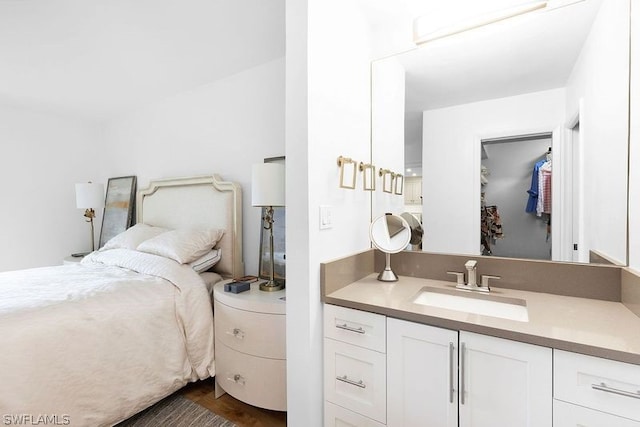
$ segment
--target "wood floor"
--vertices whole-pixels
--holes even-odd
[[[240,401],[226,394],[217,399],[215,398],[213,378],[189,384],[178,392],[193,401],[213,412],[226,418],[234,423],[239,427],[286,427],[286,412],[272,411],[251,406]]]

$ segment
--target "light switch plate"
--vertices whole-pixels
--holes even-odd
[[[319,229],[325,229],[332,228],[333,222],[332,223],[333,218],[332,207],[327,205],[321,205],[319,211],[320,211],[319,220]]]

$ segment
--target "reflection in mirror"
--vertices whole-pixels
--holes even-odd
[[[363,174],[363,190],[368,191],[375,191],[376,188],[375,183],[375,166],[371,164],[365,164],[362,162],[360,162],[359,169]]]
[[[404,180],[404,176],[401,174],[395,174],[394,185],[394,194],[398,195],[402,195],[403,193]]]
[[[411,50],[372,63],[372,162],[389,159],[389,152],[403,153],[406,178],[403,206],[393,206],[396,201],[373,197],[372,216],[387,211],[408,211],[421,219],[426,236],[421,249],[430,252],[546,259],[559,261],[627,263],[627,185],[629,74],[629,22],[630,0],[586,0],[553,10],[532,13],[430,42]]]

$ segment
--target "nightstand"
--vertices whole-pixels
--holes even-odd
[[[63,265],[69,265],[79,263],[85,257],[78,257],[68,256],[63,259]]]
[[[285,290],[273,292],[259,291],[259,282],[251,283],[251,290],[236,294],[224,291],[224,284],[231,281],[227,280],[214,285],[216,397],[226,392],[245,403],[267,409],[281,411],[286,411],[286,319]]]

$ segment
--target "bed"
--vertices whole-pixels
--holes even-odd
[[[213,314],[209,292],[203,277],[212,285],[216,280],[243,275],[241,190],[238,184],[222,181],[218,175],[153,181],[137,194],[137,223],[169,230],[221,229],[215,248],[220,256],[211,273],[198,274],[189,263],[181,264],[162,254],[118,246],[92,253],[78,264],[0,273],[0,415],[4,424],[113,425],[169,395],[189,382],[214,376],[213,341]]]

